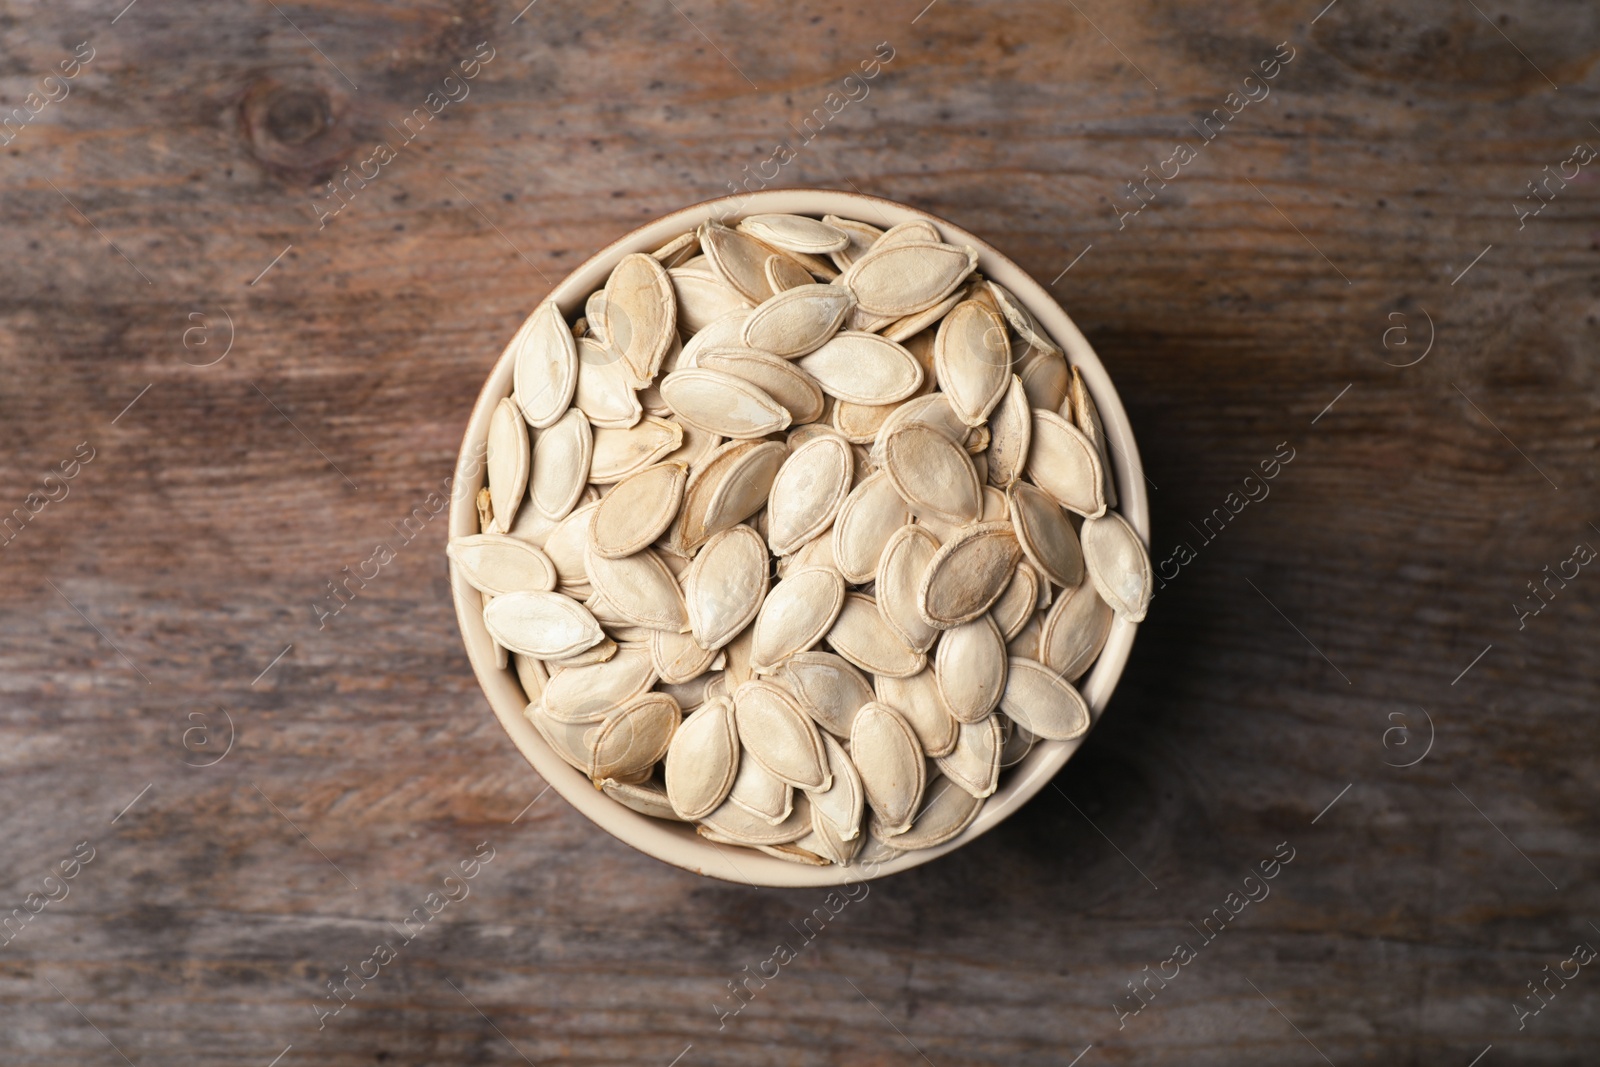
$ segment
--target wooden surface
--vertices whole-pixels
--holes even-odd
[[[1555,0],[1202,4],[1077,2],[791,5],[500,1],[420,4],[9,3],[0,22],[8,110],[85,40],[95,58],[0,151],[2,510],[39,509],[2,550],[3,910],[41,905],[0,950],[0,1062],[8,1064],[714,1064],[1459,1065],[1594,1063],[1600,979],[1588,966],[1519,1029],[1518,998],[1600,934],[1595,795],[1598,574],[1587,566],[1518,627],[1533,582],[1600,539],[1595,493],[1600,227],[1593,162],[1518,229],[1532,182],[1599,139],[1597,8]],[[994,834],[940,862],[871,886],[806,943],[796,929],[825,893],[756,891],[695,878],[609,840],[543,786],[496,724],[469,671],[448,600],[441,519],[405,543],[395,527],[449,475],[470,401],[516,323],[572,264],[645,219],[728,190],[821,107],[827,122],[773,183],[858,189],[915,204],[985,235],[1057,292],[1108,364],[1133,418],[1151,481],[1157,562],[1193,552],[1159,594],[1105,722],[1051,788]],[[482,40],[495,58],[320,231],[318,181],[368,157]],[[1295,859],[1210,943],[1194,929],[1285,841]],[[1286,41],[1295,58],[1206,145],[1195,127]],[[315,606],[382,541],[399,550],[361,595],[319,629]],[[1283,442],[1295,458],[1208,542],[1197,530]],[[469,894],[403,936],[399,924],[486,842]],[[398,953],[320,1030],[327,981],[359,969],[382,941]],[[798,956],[719,1028],[730,982],[759,969],[783,940]],[[1138,216],[1127,187],[1182,142],[1198,153]],[[1183,940],[1198,953],[1136,1016],[1125,984],[1159,968]],[[860,98],[828,115],[827,98],[884,41],[895,53]],[[84,442],[94,457],[68,483],[41,481]],[[67,883],[43,881],[82,841],[94,855]]]

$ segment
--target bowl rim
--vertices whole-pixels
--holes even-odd
[[[525,695],[513,669],[498,668],[494,648],[483,622],[481,595],[450,565],[450,582],[460,630],[472,669],[500,724],[544,781],[604,831],[641,852],[694,873],[747,885],[785,888],[852,884],[909,870],[962,847],[1010,817],[1054,777],[1082,744],[1083,738],[1065,742],[1041,741],[1010,769],[1002,787],[988,798],[975,821],[952,840],[934,848],[901,852],[889,858],[858,858],[852,865],[802,866],[748,849],[715,844],[697,836],[687,824],[652,818],[630,810],[596,789],[587,777],[561,760],[524,716]],[[1105,367],[1065,309],[1037,281],[993,245],[948,220],[912,206],[858,192],[813,188],[786,188],[719,197],[673,211],[619,236],[571,271],[529,310],[553,298],[569,320],[625,253],[654,250],[706,220],[768,212],[872,218],[891,224],[917,219],[933,223],[949,243],[972,245],[979,253],[978,271],[1015,295],[1065,351],[1069,364],[1078,368],[1098,408],[1111,449],[1121,512],[1148,546],[1150,538],[1148,501],[1139,453],[1125,409]],[[476,495],[486,480],[483,459],[489,420],[497,402],[511,393],[513,356],[509,342],[484,382],[465,427],[452,482],[448,537],[478,534]],[[1118,615],[1093,669],[1077,686],[1091,709],[1091,731],[1098,722],[1128,660],[1137,626]]]

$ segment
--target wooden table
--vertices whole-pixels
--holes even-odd
[[[0,1060],[7,1064],[939,1064],[1592,1064],[1600,977],[1572,957],[1600,941],[1595,791],[1600,578],[1573,546],[1597,544],[1597,172],[1574,147],[1599,144],[1593,5],[1495,2],[1191,4],[937,0],[855,6],[473,2],[431,5],[14,3],[4,23],[6,108],[24,107],[5,144],[0,509],[14,516],[3,552],[4,909],[15,909],[0,962]],[[1104,724],[1052,786],[995,834],[853,900],[734,1016],[728,993],[823,903],[817,891],[754,891],[673,870],[604,836],[545,788],[496,725],[468,669],[448,598],[441,520],[406,538],[399,524],[449,475],[470,401],[514,326],[567,269],[634,225],[765,170],[780,140],[795,148],[771,184],[856,189],[912,203],[986,235],[1060,295],[1110,367],[1142,439],[1164,584]],[[337,616],[316,609],[382,542],[397,555]],[[464,899],[443,903],[444,876],[483,855]],[[893,54],[870,81],[845,82],[881,45]],[[335,199],[323,183],[362,170],[374,176]],[[1245,880],[1276,853],[1293,857],[1269,883]]]

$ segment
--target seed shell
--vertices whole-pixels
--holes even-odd
[[[790,452],[774,478],[769,494],[767,509],[767,538],[773,553],[780,556],[788,555],[827,529],[833,522],[851,487],[854,462],[848,443],[832,434],[814,438]]]
[[[732,701],[714,698],[685,718],[673,737],[666,754],[664,768],[666,792],[672,807],[679,817],[691,821],[703,818],[723,803],[735,780],[739,761],[739,746]]]
[[[884,442],[884,468],[897,491],[917,514],[928,514],[950,523],[963,524],[977,520],[982,508],[981,485],[971,461],[963,450],[940,433],[924,425],[914,424],[901,427],[890,434]]]
[[[650,254],[634,253],[623,257],[613,270],[605,286],[607,345],[620,354],[635,382],[642,386],[654,379],[677,336],[677,304],[671,280],[661,262]]]
[[[532,454],[529,501],[544,518],[558,520],[568,515],[577,503],[587,483],[593,446],[590,424],[581,411],[574,407],[547,429],[539,432]]]
[[[755,439],[786,428],[793,422],[790,413],[763,389],[731,374],[720,371],[692,368],[674,372],[663,379],[661,386],[662,395],[680,420],[721,436],[738,439]]]
[[[957,305],[939,326],[934,353],[937,382],[963,422],[970,427],[981,425],[1004,396],[1011,381],[1012,359],[1004,321],[1000,315],[976,301],[970,300]]]
[[[998,715],[990,714],[977,721],[961,725],[956,743],[949,754],[936,760],[937,767],[954,783],[974,798],[981,799],[993,794],[997,787],[1004,745],[1003,725]]]
[[[908,648],[885,623],[874,599],[866,594],[852,592],[845,595],[844,602],[832,627],[827,633],[827,640],[833,650],[863,670],[874,674],[895,677],[908,677],[921,671],[927,663],[926,655]]]
[[[833,555],[842,574],[851,582],[866,582],[874,579],[885,547],[896,531],[912,521],[914,516],[885,472],[880,471],[865,478],[848,494],[835,519],[832,537]]]
[[[1102,517],[1086,519],[1082,532],[1082,548],[1086,568],[1097,592],[1118,616],[1135,623],[1144,619],[1153,591],[1153,578],[1150,557],[1142,539],[1121,514],[1107,511]]]
[[[874,698],[873,688],[855,666],[834,653],[812,651],[795,654],[787,658],[774,677],[788,689],[802,709],[827,732],[839,738],[848,738],[854,717],[862,705]]]
[[[805,284],[781,291],[757,307],[744,322],[740,336],[743,344],[786,358],[800,357],[817,349],[836,334],[855,305],[855,296],[849,289],[829,284]]]
[[[500,400],[491,416],[487,437],[486,472],[493,517],[488,532],[502,533],[510,528],[528,485],[531,457],[530,439],[524,422],[512,398]]]
[[[673,734],[681,720],[681,711],[671,697],[658,693],[644,693],[611,714],[601,726],[595,738],[588,772],[591,779],[615,778],[624,780],[646,772],[666,754]]]
[[[824,395],[818,383],[807,373],[796,365],[769,353],[751,348],[722,347],[705,350],[698,356],[697,367],[729,374],[761,389],[788,412],[793,426],[815,422],[824,410]]]
[[[934,667],[940,690],[952,715],[966,723],[979,721],[992,712],[998,704],[1005,685],[1007,665],[1007,647],[991,617],[985,615],[946,632],[938,644]]]
[[[1028,559],[1049,581],[1066,588],[1076,587],[1083,579],[1084,561],[1078,537],[1062,510],[1047,493],[1029,484],[1020,482],[1011,486],[1007,493],[1009,510],[1021,549]]]
[[[886,624],[907,647],[918,652],[927,652],[938,638],[939,629],[924,618],[919,607],[919,591],[928,568],[940,550],[939,540],[922,526],[908,525],[902,527],[891,537],[880,558],[875,589],[877,604]]]
[[[951,713],[942,696],[933,670],[925,669],[916,675],[901,679],[881,676],[876,679],[876,696],[878,701],[897,710],[912,727],[923,750],[930,757],[944,756],[954,748],[960,723]]]
[[[981,799],[956,786],[943,776],[936,776],[928,780],[925,792],[928,796],[910,829],[890,838],[895,848],[908,851],[932,848],[946,843],[962,833],[976,818],[983,805]],[[881,829],[874,823],[873,831],[881,833]]]
[[[889,242],[882,239],[836,280],[854,291],[862,309],[871,313],[895,318],[915,313],[938,303],[962,283],[976,265],[977,255],[973,249],[920,240],[893,242],[891,229]]]
[[[512,354],[515,404],[528,424],[537,429],[543,429],[553,424],[566,412],[572,401],[578,377],[578,363],[575,339],[557,306],[551,301],[545,301],[527,318],[507,348]]]
[[[555,567],[543,551],[528,542],[513,536],[494,534],[480,534],[453,538],[447,546],[448,557],[454,562],[464,580],[479,591],[495,596],[518,591],[554,590],[557,577]]]
[[[591,544],[585,554],[585,567],[592,586],[632,625],[681,633],[689,630],[687,611],[681,590],[676,580],[657,554],[648,549],[620,559],[611,559],[598,555]]]
[[[1044,616],[1036,658],[1068,682],[1076,682],[1099,655],[1109,635],[1114,613],[1097,592],[1092,581],[1085,580],[1077,587],[1063,593]]]
[[[772,587],[753,624],[752,667],[759,674],[771,673],[796,653],[808,651],[831,630],[845,603],[845,583],[838,573],[825,568],[811,568],[792,573]]]
[[[739,230],[768,245],[794,252],[821,254],[844,250],[850,243],[850,234],[830,223],[792,214],[756,214],[745,217],[738,225]]]
[[[682,579],[691,631],[695,640],[707,649],[720,649],[754,620],[767,594],[769,581],[767,547],[761,537],[747,525],[736,525],[712,536],[695,557]]]
[[[798,359],[798,365],[815,378],[826,393],[839,399],[866,405],[894,404],[913,395],[924,382],[923,366],[903,346],[874,334],[857,331],[841,331],[814,350]]]
[[[736,725],[745,754],[754,759],[779,779],[796,788],[825,791],[832,785],[823,740],[816,726],[787,691],[769,681],[755,680],[740,685],[734,695]]]
[[[923,619],[936,629],[949,630],[983,616],[1006,590],[1021,555],[1017,537],[1010,522],[976,523],[963,528],[938,549],[925,570],[917,595],[917,608]]]
[[[598,722],[606,718],[608,714],[650,689],[657,678],[648,649],[635,646],[619,648],[614,656],[600,663],[560,670],[545,687],[543,701],[544,712],[558,722],[573,724]]]
[[[665,532],[677,516],[688,470],[682,464],[664,464],[641,471],[618,482],[602,500],[591,518],[590,534],[593,550],[606,559],[619,559],[643,550]]]
[[[1104,475],[1095,446],[1082,432],[1053,412],[1036,409],[1033,414],[1033,431],[1026,471],[1029,478],[1063,507],[1087,518],[1095,518],[1105,514]]]
[[[866,799],[887,835],[892,836],[907,831],[919,806],[926,782],[925,758],[911,727],[896,710],[875,701],[863,706],[854,720],[850,738],[850,756],[858,771]]]
[[[591,613],[580,604],[557,592],[512,592],[496,597],[484,610],[485,625],[492,637],[506,649],[541,659],[554,659],[576,654],[595,645],[604,639],[604,634]]]

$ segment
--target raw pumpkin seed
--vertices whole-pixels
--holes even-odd
[[[560,309],[552,301],[545,301],[528,317],[508,347],[512,355],[515,404],[528,424],[539,430],[551,425],[565,414],[572,401],[578,377],[578,363],[575,339],[563,318]]]
[[[616,655],[601,663],[560,670],[544,688],[543,709],[555,721],[571,724],[600,722],[613,711],[650,689],[657,677],[648,649],[637,647],[618,648]]]
[[[911,726],[925,754],[931,758],[946,755],[954,748],[960,723],[950,712],[938,687],[934,671],[926,668],[912,677],[899,679],[880,675],[876,680],[876,696],[878,701],[897,710]]]
[[[534,591],[509,593],[495,598],[484,610],[485,625],[494,639],[507,649],[540,659],[560,658],[582,652],[605,639],[603,632],[591,613],[582,605],[559,593]]]
[[[592,458],[593,441],[589,422],[582,411],[574,407],[547,429],[540,432],[532,453],[529,499],[540,515],[557,521],[570,513],[584,491]]]
[[[819,730],[787,691],[768,681],[756,680],[742,684],[734,693],[735,719],[744,754],[754,759],[779,779],[796,788],[824,791],[831,785],[826,753]]]
[[[1005,640],[1009,641],[1014,638],[1034,615],[1037,603],[1039,580],[1038,573],[1029,563],[1019,562],[1010,582],[1005,591],[989,610]]]
[[[605,286],[606,344],[620,355],[637,386],[647,385],[655,378],[677,335],[677,306],[670,277],[659,260],[649,254],[633,253],[623,257],[613,270]]]
[[[481,534],[454,538],[447,544],[447,553],[467,583],[482,592],[497,595],[518,591],[548,591],[555,588],[557,576],[554,564],[540,549],[525,541],[513,536],[495,534]]]
[[[1087,518],[1100,517],[1106,510],[1102,464],[1093,444],[1081,431],[1053,412],[1034,409],[1032,438],[1026,468],[1028,477],[1062,506]]]
[[[688,469],[679,464],[663,464],[632,475],[616,484],[600,503],[591,520],[590,534],[593,550],[602,557],[615,560],[636,553],[647,547],[665,532],[677,516]]]
[[[923,383],[924,372],[920,363],[903,346],[874,334],[856,331],[842,331],[797,361],[798,365],[815,379],[826,393],[838,399],[866,405],[880,405],[896,403],[913,395]]]
[[[510,528],[528,485],[531,459],[531,447],[526,427],[514,401],[505,397],[496,407],[491,417],[487,436],[486,470],[492,513],[488,532],[503,533]]]
[[[826,757],[831,783],[827,789],[810,791],[809,796],[813,809],[814,823],[818,815],[829,822],[841,841],[849,841],[858,835],[864,808],[864,793],[861,780],[853,762],[837,740],[825,733],[820,735]]]
[[[808,651],[831,630],[844,605],[846,585],[838,573],[824,568],[813,568],[793,573],[773,586],[753,623],[752,669],[761,674],[771,673],[796,653]]]
[[[1049,740],[1066,741],[1081,737],[1089,728],[1091,717],[1087,704],[1075,688],[1038,661],[1013,657],[1009,662],[1006,686],[999,705],[1001,711],[1035,736]]]
[[[757,214],[745,217],[738,225],[738,229],[767,244],[789,251],[818,254],[840,251],[850,245],[850,234],[830,223],[792,214]]]
[[[680,420],[721,436],[738,439],[754,439],[787,428],[793,421],[790,413],[763,389],[731,374],[720,371],[692,368],[674,372],[663,379],[661,386],[662,395]]]
[[[874,698],[874,691],[857,668],[836,654],[812,651],[793,654],[787,658],[775,676],[791,693],[803,710],[827,732],[837,737],[848,738],[853,718],[862,705]]]
[[[924,618],[918,606],[918,596],[924,576],[940,548],[938,539],[921,526],[908,525],[901,528],[891,537],[880,558],[875,589],[877,605],[886,623],[908,648],[918,652],[927,652],[937,639],[939,630]]]
[[[591,338],[578,340],[579,370],[573,408],[582,412],[593,425],[613,428],[628,428],[639,422],[643,414],[628,364],[617,352]]]
[[[998,715],[990,714],[975,722],[962,723],[957,740],[950,753],[935,760],[939,770],[964,791],[975,798],[981,799],[993,794],[997,787],[1004,741],[1002,725]]]
[[[883,550],[896,531],[913,520],[912,514],[886,473],[880,471],[865,478],[847,496],[834,522],[832,541],[833,554],[840,571],[847,580],[858,583],[874,580]]]
[[[915,850],[933,848],[946,843],[961,834],[976,818],[982,807],[982,800],[959,788],[942,776],[936,776],[928,780],[925,791],[927,796],[910,829],[889,839],[898,850]],[[874,822],[873,831],[881,832],[880,827]]]
[[[736,525],[712,536],[695,557],[682,579],[691,631],[695,640],[708,649],[720,649],[753,621],[767,595],[768,587],[768,567],[767,546],[759,535],[747,525]]]
[[[615,483],[667,457],[687,465],[694,458],[671,454],[683,446],[689,433],[700,434],[665,418],[647,415],[630,428],[599,428],[592,431],[589,483],[603,485]]]
[[[767,504],[767,539],[774,554],[781,556],[789,554],[827,529],[833,522],[851,486],[854,460],[847,442],[833,435],[821,435],[790,452],[773,480]]]
[[[970,300],[957,305],[940,324],[935,345],[935,368],[938,383],[964,424],[975,427],[981,425],[1004,396],[1011,381],[1012,360],[1004,321],[1001,316],[978,302]]]
[[[1109,462],[1108,442],[1098,410],[1078,368],[1072,366],[1067,404],[1070,408],[1072,421],[1094,444],[1105,473],[1104,488],[1107,507],[1116,508],[1118,500]]]
[[[610,715],[603,723],[594,739],[588,772],[591,779],[616,778],[624,781],[642,772],[646,773],[665,756],[673,734],[681,720],[681,713],[675,701],[663,694],[650,692],[637,697]]]
[[[885,439],[883,452],[884,468],[896,490],[917,514],[927,514],[950,523],[961,524],[976,521],[982,509],[981,485],[971,461],[964,451],[939,432],[920,423],[898,428]]]
[[[977,722],[993,711],[998,704],[1005,685],[1007,664],[1007,650],[998,628],[988,614],[944,633],[937,648],[934,667],[940,691],[952,715],[964,723]]]
[[[680,818],[691,821],[703,818],[723,803],[736,777],[740,754],[732,701],[714,698],[684,719],[672,738],[665,758],[664,775],[666,793],[672,808]]]
[[[585,566],[591,585],[632,625],[688,633],[689,627],[686,607],[679,584],[657,554],[648,549],[620,559],[611,559],[598,555],[591,544],[585,554]]]
[[[742,758],[740,762],[738,772],[727,799],[773,825],[781,824],[793,810],[793,788],[769,771],[753,758]]]
[[[1026,483],[1015,483],[1007,492],[1009,511],[1021,549],[1028,559],[1049,581],[1066,588],[1076,587],[1084,576],[1084,563],[1078,537],[1062,510],[1048,493]]]
[[[760,305],[745,320],[740,334],[743,344],[786,358],[795,358],[815,350],[835,335],[856,303],[849,289],[829,284],[806,284],[782,291]]]
[[[1144,619],[1153,591],[1153,579],[1151,561],[1142,539],[1121,514],[1107,511],[1102,517],[1086,519],[1082,532],[1082,549],[1087,570],[1097,592],[1116,614],[1131,622],[1140,622]]]
[[[1068,682],[1076,683],[1100,653],[1109,635],[1114,613],[1098,593],[1092,581],[1085,580],[1079,586],[1063,593],[1043,618],[1037,655],[1030,657],[1038,659]]]
[[[700,227],[700,241],[710,268],[721,281],[753,304],[758,305],[774,294],[765,277],[765,264],[772,251],[755,238],[712,221],[708,221]]]
[[[696,642],[690,633],[660,629],[649,631],[649,648],[652,662],[662,681],[671,684],[684,684],[707,672],[720,653],[715,649],[705,649]]]
[[[871,596],[852,592],[844,596],[844,603],[827,635],[828,644],[840,655],[864,671],[894,677],[908,677],[921,671],[926,664],[926,655],[911,649],[888,627]]]
[[[1032,430],[1032,411],[1026,391],[1019,377],[1013,375],[1004,397],[991,413],[988,424],[990,438],[986,451],[988,465],[987,482],[1001,489],[1005,489],[1022,476],[1030,449]]]
[[[606,778],[601,783],[601,790],[610,798],[640,814],[668,820],[681,821],[680,817],[672,807],[664,790],[652,783],[634,784],[621,782],[613,778]]]
[[[863,706],[855,717],[850,738],[850,756],[860,777],[865,797],[886,835],[893,836],[908,830],[922,798],[926,779],[925,758],[911,727],[896,710],[875,701]]]
[[[821,416],[824,406],[824,395],[820,386],[809,374],[795,364],[771,354],[751,348],[727,348],[706,349],[698,356],[697,367],[730,374],[761,389],[789,413],[793,425],[812,423]]]
[[[948,630],[981,617],[1006,590],[1021,554],[1017,537],[1010,522],[972,524],[964,528],[939,548],[928,564],[917,592],[917,608],[923,620],[936,629]]]

